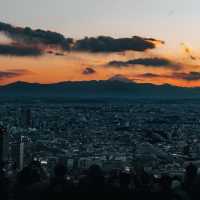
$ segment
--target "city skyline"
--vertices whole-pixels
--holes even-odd
[[[200,1],[196,0],[78,0],[1,0],[0,11],[0,170],[0,195],[2,200],[45,199],[43,200],[82,199],[152,199],[175,200],[182,199],[193,200],[198,199],[200,184],[200,76],[200,39],[199,35]]]

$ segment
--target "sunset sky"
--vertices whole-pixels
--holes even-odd
[[[200,0],[100,0],[20,0],[1,0],[0,15],[0,84],[5,84],[17,81],[48,83],[66,81],[99,80],[105,80],[117,75],[123,76],[133,81],[140,83],[145,83],[162,84],[167,83],[186,87],[200,86],[200,28],[199,24],[200,18]]]

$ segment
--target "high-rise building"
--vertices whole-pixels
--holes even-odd
[[[18,140],[14,143],[13,142],[11,149],[12,149],[11,153],[12,151],[12,160],[16,163],[16,167],[20,170],[22,170],[24,166],[25,162],[25,145],[24,136],[20,136]]]
[[[21,136],[20,141],[20,151],[19,154],[20,152],[19,160],[20,158],[19,163],[19,169],[22,170],[24,166],[24,145],[23,136]]]
[[[9,138],[7,130],[4,126],[0,125],[0,165],[2,165],[2,163],[8,160],[9,145],[8,140],[8,136]]]
[[[19,167],[20,163],[20,145],[19,141],[16,141],[12,143],[11,148],[11,154],[12,160],[15,164],[17,169],[21,168]]]

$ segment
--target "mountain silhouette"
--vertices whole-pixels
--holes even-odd
[[[186,99],[195,98],[200,98],[200,87],[193,88],[189,88],[179,87],[167,84],[162,85],[144,84],[140,84],[126,80],[120,77],[115,77],[115,78],[103,81],[94,81],[64,82],[48,84],[31,83],[23,82],[17,82],[2,86],[0,86],[0,97],[3,98],[59,98],[98,99],[138,99],[143,98],[152,99],[156,98],[157,99],[173,99],[188,98]]]
[[[129,83],[132,82],[132,81],[125,76],[121,75],[122,74],[118,74],[116,75],[115,75],[108,79],[108,81],[117,81]]]

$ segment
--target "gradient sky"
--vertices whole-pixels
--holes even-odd
[[[137,35],[163,38],[167,41],[175,41],[176,43],[186,41],[196,46],[196,42],[200,43],[199,33],[200,29],[198,25],[200,17],[199,6],[200,8],[200,1],[196,0],[113,0],[55,0],[1,0],[0,13],[0,17],[1,21],[10,22],[8,23],[24,26],[28,25],[34,28],[40,28],[53,30],[64,33],[67,36],[77,37],[103,35],[111,35],[116,37]]]
[[[104,55],[100,55],[77,53],[68,54],[63,57],[51,57],[47,55],[39,58],[4,57],[0,56],[0,71],[14,70],[23,69],[31,72],[18,77],[6,78],[0,79],[0,83],[3,84],[19,80],[34,82],[53,82],[69,80],[79,80],[106,79],[117,74],[121,74],[125,76],[140,82],[165,83],[169,83],[184,86],[195,86],[200,85],[200,79],[196,78],[195,81],[179,79],[171,75],[169,70],[140,67],[132,69],[128,68],[120,69],[108,68],[106,69],[101,66],[108,62],[114,60],[125,60],[135,58],[150,56],[156,57],[161,56],[168,59],[172,59],[184,66],[180,73],[200,72],[199,59],[195,60],[188,58],[187,51],[183,48],[188,48],[192,56],[198,57],[200,50],[200,35],[199,37],[200,28],[199,24],[200,18],[200,0],[100,0],[11,0],[1,0],[0,13],[0,21],[14,25],[23,27],[28,26],[34,29],[40,28],[46,30],[52,30],[63,34],[67,37],[72,37],[78,39],[87,36],[96,36],[103,35],[117,37],[129,37],[136,35],[143,37],[151,37],[164,40],[166,43],[163,47],[159,47],[154,51],[139,55],[135,52],[129,52],[124,55],[114,54]],[[158,78],[149,78],[144,80],[138,79],[138,74],[153,73],[163,74]],[[87,76],[81,73],[87,67],[94,68],[98,72]],[[0,36],[0,41],[5,41],[4,36]],[[181,46],[180,43],[185,43],[185,47]],[[137,74],[137,78],[133,77]]]

